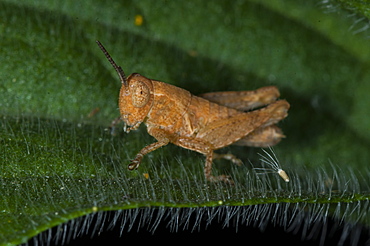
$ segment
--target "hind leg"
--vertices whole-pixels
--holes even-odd
[[[280,142],[281,139],[285,137],[283,134],[281,129],[275,125],[271,125],[266,127],[258,128],[246,136],[237,141],[238,142],[233,143],[233,145],[245,146],[254,147],[266,147],[273,146]]]
[[[266,86],[253,91],[230,91],[214,92],[206,93],[199,95],[199,96],[204,98],[212,102],[228,107],[236,109],[242,111],[246,111],[250,110],[267,105],[277,100],[280,95],[279,90],[274,86]]]

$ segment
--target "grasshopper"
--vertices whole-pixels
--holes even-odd
[[[281,130],[275,124],[286,117],[290,104],[285,100],[276,100],[280,95],[279,90],[273,86],[268,86],[252,91],[235,91],[206,93],[199,96],[194,96],[188,91],[172,85],[145,77],[137,73],[133,73],[126,78],[125,74],[121,67],[117,65],[101,43],[97,41],[98,45],[118,74],[122,85],[119,96],[120,119],[126,124],[124,129],[126,133],[138,128],[141,123],[146,124],[148,133],[158,141],[143,147],[128,166],[129,170],[137,169],[145,155],[157,149],[170,143],[205,155],[204,175],[207,181],[223,181],[233,183],[228,175],[212,176],[212,163],[215,158],[226,158],[239,165],[241,161],[231,154],[217,154],[213,151],[232,144],[257,147],[265,147],[275,145],[284,137]]]

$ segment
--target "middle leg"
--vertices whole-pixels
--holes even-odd
[[[234,155],[229,153],[227,154],[223,154],[213,153],[213,160],[218,159],[225,159],[231,161],[232,163],[237,165],[240,166],[244,163],[238,158]]]
[[[212,146],[208,143],[197,139],[189,138],[183,138],[185,137],[177,139],[174,143],[173,141],[174,144],[184,148],[198,152],[204,155],[205,155],[206,159],[204,167],[204,173],[206,180],[211,182],[222,181],[226,183],[233,184],[233,182],[230,177],[226,175],[214,176],[212,174],[212,167],[214,156],[215,158]],[[218,157],[218,153],[216,157],[217,159]]]

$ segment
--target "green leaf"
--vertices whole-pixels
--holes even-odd
[[[195,213],[204,208],[247,220],[261,220],[259,214],[269,210],[282,217],[289,213],[290,218],[280,219],[282,226],[298,225],[298,214],[308,214],[307,223],[314,223],[317,216],[325,220],[329,216],[344,223],[360,223],[369,227],[368,209],[370,171],[367,165],[369,158],[370,120],[368,116],[370,83],[370,68],[369,29],[365,28],[370,6],[363,1],[338,1],[332,9],[329,1],[244,1],[169,1],[116,1],[109,4],[105,1],[0,1],[0,182],[0,245],[19,244],[50,228],[83,216],[111,210],[123,213],[122,220],[137,208],[189,209]],[[235,181],[235,186],[219,183],[207,183],[203,176],[204,157],[194,152],[169,145],[146,156],[137,171],[129,172],[125,166],[143,146],[156,141],[147,134],[144,126],[134,133],[112,136],[108,128],[112,120],[118,116],[117,103],[120,83],[115,72],[96,45],[94,40],[100,40],[127,74],[134,72],[184,88],[195,94],[212,91],[231,90],[249,90],[268,85],[278,85],[282,95],[291,105],[288,118],[280,124],[287,138],[274,148],[279,161],[292,180],[287,184],[275,173],[256,176],[256,167],[262,166],[258,153],[263,153],[261,149],[232,146],[220,151],[233,153],[243,160],[243,167],[232,166],[226,161],[215,161],[213,172],[217,174],[230,174]],[[137,15],[143,17],[143,23],[134,22]],[[274,220],[274,213],[269,213],[265,220]],[[247,219],[244,214],[255,208]]]

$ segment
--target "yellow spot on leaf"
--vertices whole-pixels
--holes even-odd
[[[136,26],[141,26],[143,23],[143,16],[141,15],[135,15],[135,22],[134,22]]]

